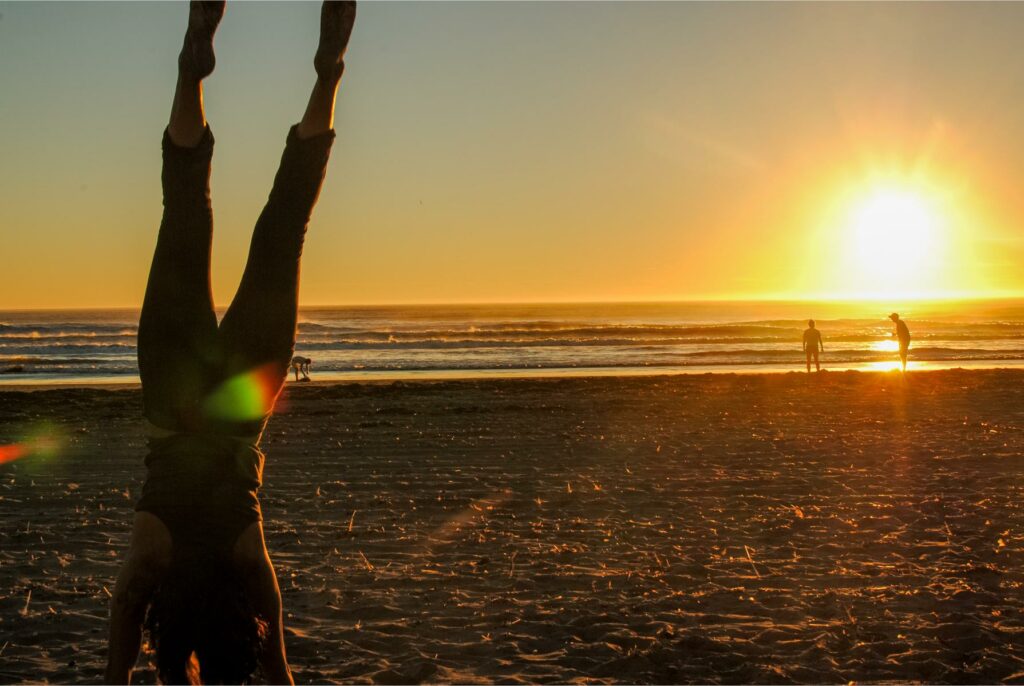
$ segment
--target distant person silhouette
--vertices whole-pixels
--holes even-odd
[[[894,312],[888,316],[895,323],[895,328],[893,336],[898,339],[899,347],[899,353],[902,371],[906,372],[907,361],[911,337],[909,330],[904,320],[900,319],[899,314]]]
[[[803,334],[803,347],[806,357],[807,372],[810,373],[812,357],[816,367],[816,371],[820,372],[819,349],[823,353],[823,346],[821,334],[815,327],[815,323],[813,319],[808,320],[808,327]]]

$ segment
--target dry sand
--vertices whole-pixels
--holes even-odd
[[[290,386],[264,441],[268,457],[264,501],[269,542],[283,588],[290,655],[298,682],[840,682],[855,681],[1024,682],[1024,508],[1024,372],[992,370],[896,374],[739,375]],[[10,443],[44,422],[67,440],[60,455],[0,465],[0,681],[98,682],[104,657],[105,609],[144,472],[138,390],[67,389],[0,393],[0,443]]]

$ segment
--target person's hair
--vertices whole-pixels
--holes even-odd
[[[146,614],[145,625],[149,635],[149,644],[155,650],[157,677],[163,684],[240,684],[248,682],[257,668],[266,640],[268,625],[255,611],[245,592],[245,581],[229,558],[192,547],[175,545],[171,563],[155,591]]]
[[[815,322],[813,319],[809,319],[807,323],[810,328],[814,328],[815,326]]]

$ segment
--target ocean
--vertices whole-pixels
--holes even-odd
[[[332,307],[301,309],[296,353],[312,359],[312,379],[398,379],[520,375],[624,374],[741,371],[790,371],[804,368],[801,340],[807,317],[814,317],[824,339],[823,367],[827,369],[890,369],[896,365],[896,348],[887,303],[739,302],[695,302],[687,303],[651,303]],[[0,311],[0,384],[138,382],[136,358],[137,310]],[[913,335],[910,368],[1019,366],[1024,363],[1024,299],[944,303],[910,303],[899,308]]]

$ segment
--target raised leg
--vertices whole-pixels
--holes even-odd
[[[264,398],[269,402],[262,412],[267,416],[284,381],[293,353],[297,315],[300,262],[306,229],[320,190],[334,137],[332,130],[310,139],[301,139],[293,126],[268,201],[256,224],[245,269],[237,292],[221,323],[219,333],[220,345],[226,360],[225,371],[231,377],[258,372]],[[247,435],[259,431],[258,427],[250,427],[241,432]]]
[[[131,539],[125,562],[119,574],[111,600],[108,657],[104,683],[111,684],[128,684],[140,650],[143,622],[146,608],[163,572],[170,564],[172,543],[170,533],[158,518],[148,512],[137,512],[135,518]]]
[[[264,388],[265,397],[271,398],[264,414],[269,415],[273,403],[284,382],[294,348],[301,255],[306,229],[321,188],[335,134],[332,128],[336,95],[344,66],[343,58],[355,16],[355,2],[328,2],[323,3],[320,42],[314,62],[318,74],[304,117],[290,132],[269,199],[255,227],[247,263],[236,295],[220,325],[220,340],[226,357],[228,376],[244,374],[259,369],[264,383],[271,379],[273,388]]]
[[[210,256],[212,236],[212,212],[209,185],[213,140],[203,115],[201,81],[213,68],[212,36],[224,8],[224,3],[193,2],[190,6],[189,23],[179,62],[179,75],[167,131],[164,136],[162,181],[164,210],[139,323],[138,356],[146,418],[160,427],[175,430],[189,424],[197,413],[197,405],[208,388],[218,363],[215,315],[210,284]]]

